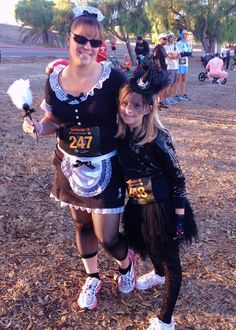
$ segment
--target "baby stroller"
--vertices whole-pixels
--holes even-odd
[[[233,57],[234,63],[233,62],[230,66],[230,70],[235,70],[236,68],[236,57]]]
[[[205,69],[205,71],[204,72],[200,72],[198,76],[198,80],[201,82],[203,82],[207,79],[208,79],[207,73],[208,73],[206,69],[207,64],[213,57],[214,59],[214,56],[210,54],[205,54],[207,55],[201,56],[201,61],[202,65]],[[221,84],[225,84],[227,80],[226,81],[226,77],[225,79],[221,81]],[[217,83],[217,79],[215,78],[212,80],[216,83]]]

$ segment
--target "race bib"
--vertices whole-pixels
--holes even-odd
[[[67,153],[71,155],[83,157],[92,157],[101,155],[100,134],[99,127],[83,127],[74,126],[70,127],[63,127],[59,132],[60,141],[59,142],[59,146]]]
[[[130,201],[135,204],[145,204],[154,203],[155,199],[152,190],[151,178],[139,178],[137,179],[131,179],[126,182],[127,184],[128,196]]]
[[[181,65],[185,65],[186,63],[186,58],[180,58],[179,61],[180,66]]]

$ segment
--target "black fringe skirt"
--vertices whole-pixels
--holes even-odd
[[[126,204],[123,216],[123,229],[129,243],[129,247],[139,254],[143,258],[144,258],[150,255],[150,250],[152,256],[157,254],[157,258],[162,260],[169,256],[171,253],[173,245],[173,238],[176,232],[176,221],[173,202],[172,200],[167,200],[163,202],[148,204],[147,205],[133,204],[129,201]],[[185,236],[183,240],[178,242],[181,244],[184,243],[192,243],[192,241],[197,239],[197,227],[191,206],[188,200],[186,200],[185,207],[185,211],[184,230]]]

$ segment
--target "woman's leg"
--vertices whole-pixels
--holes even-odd
[[[76,238],[76,242],[78,251],[81,257],[87,274],[91,274],[98,273],[97,258],[97,240],[94,233],[92,218],[91,214],[84,211],[74,209],[76,208],[71,208],[71,214],[74,221],[75,226]]]
[[[93,221],[94,231],[97,238],[104,248],[110,255],[116,259],[121,268],[126,268],[129,264],[129,260],[127,256],[128,254],[128,245],[127,240],[124,235],[119,232],[120,214],[92,214]]]
[[[74,209],[76,208],[71,208],[71,214],[75,224],[76,234],[76,242],[78,250],[83,262],[87,275],[88,275],[79,295],[78,304],[82,309],[86,309],[91,310],[95,308],[97,304],[97,295],[101,289],[101,281],[99,277],[97,261],[97,240],[94,233],[92,218],[91,214],[84,211]]]
[[[118,286],[118,290],[123,293],[128,293],[132,291],[135,287],[136,282],[135,265],[135,255],[130,251],[128,254],[128,245],[127,240],[123,234],[119,233],[119,228],[120,214],[93,214],[93,221],[95,234],[98,239],[105,249],[111,256],[115,258],[119,266],[119,274],[117,278]]]
[[[181,74],[180,77],[180,94],[183,95],[185,94],[186,77],[186,74]]]

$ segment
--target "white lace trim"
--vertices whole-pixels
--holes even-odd
[[[63,207],[68,207],[82,210],[83,211],[87,211],[88,213],[103,214],[119,214],[123,212],[124,210],[124,206],[117,208],[88,208],[64,202],[60,200],[51,193],[50,196],[51,199],[52,197],[55,201],[60,202],[60,206]]]
[[[93,96],[94,94],[94,89],[101,89],[103,85],[103,82],[108,79],[110,75],[111,69],[108,63],[104,62],[100,64],[104,65],[103,66],[103,70],[102,74],[97,83],[91,90],[91,91],[85,94],[77,99],[69,101],[68,100],[68,93],[64,92],[59,83],[59,74],[65,67],[66,66],[61,64],[55,67],[49,78],[49,81],[52,89],[55,93],[58,99],[62,101],[67,101],[67,103],[73,105],[78,104],[84,101],[89,97],[87,96]]]
[[[92,197],[102,193],[105,189],[109,183],[111,178],[112,172],[112,167],[110,157],[109,159],[105,159],[96,164],[92,162],[91,163],[94,167],[93,171],[88,169],[88,167],[84,165],[80,167],[74,167],[73,163],[66,158],[64,158],[61,164],[61,168],[64,175],[68,180],[70,184],[71,188],[77,196],[88,197]]]
[[[40,108],[46,112],[49,111],[47,112],[52,112],[52,108],[50,104],[49,106],[48,102],[47,104],[45,98],[41,103],[40,106]]]
[[[76,7],[73,9],[74,17],[74,18],[79,17],[84,15],[84,11],[86,11],[91,14],[95,14],[97,15],[97,19],[98,21],[102,21],[105,18],[99,9],[91,6],[78,6],[80,7]]]

